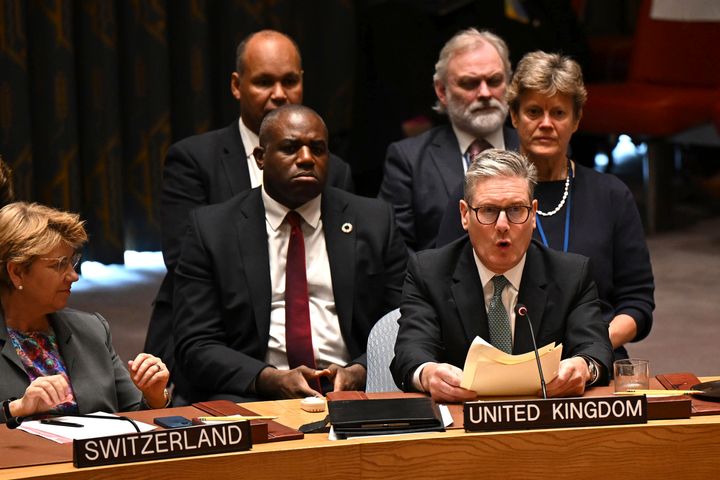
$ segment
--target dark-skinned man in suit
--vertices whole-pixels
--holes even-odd
[[[176,271],[174,325],[178,376],[175,385],[185,400],[216,399],[243,400],[313,396],[331,390],[363,390],[366,381],[365,352],[369,330],[382,315],[398,306],[408,253],[396,228],[391,207],[380,200],[360,197],[333,187],[325,187],[328,158],[328,134],[322,119],[310,108],[290,104],[266,115],[260,130],[260,144],[254,155],[264,175],[263,186],[243,193],[222,204],[205,207],[191,213],[188,231]],[[299,341],[292,340],[296,297],[290,299],[293,260],[291,249],[298,227],[305,245],[302,271],[308,283],[302,289],[311,328],[312,359],[304,363],[293,360]]]

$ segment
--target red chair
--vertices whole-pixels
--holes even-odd
[[[625,134],[648,142],[648,153],[644,164],[647,208],[647,229],[651,232],[667,225],[672,199],[670,185],[674,162],[673,147],[668,137],[713,120],[713,107],[720,99],[720,22],[691,22],[654,20],[649,17],[652,0],[643,0],[639,11],[628,80],[622,83],[588,84],[588,99],[580,127],[581,131],[598,134]]]

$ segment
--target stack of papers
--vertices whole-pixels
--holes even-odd
[[[474,391],[480,396],[534,396],[541,388],[536,359],[533,351],[519,355],[512,355],[499,350],[481,338],[476,336],[467,355],[462,378],[461,387]],[[538,349],[545,381],[549,384],[557,375],[562,353],[562,346],[552,343]]]
[[[132,433],[137,433],[131,422],[114,419],[104,419],[70,416],[64,417],[52,417],[56,420],[82,425],[82,427],[75,427],[44,424],[39,421],[25,421],[17,429],[60,443],[70,443],[75,439],[84,439]],[[147,432],[158,427],[142,422],[135,421],[141,432]],[[112,417],[118,416],[102,412],[96,412],[91,415],[100,415]]]

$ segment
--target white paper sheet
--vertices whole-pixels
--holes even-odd
[[[84,427],[73,427],[42,424],[39,420],[23,422],[17,429],[60,443],[69,443],[73,440],[109,436],[137,432],[131,423],[127,421],[68,416],[64,417],[53,417],[53,420],[82,424]],[[158,428],[156,426],[141,422],[135,421],[142,433]],[[91,415],[101,415],[111,417],[117,417],[117,415],[101,412],[96,412]]]
[[[541,388],[535,355],[533,351],[519,355],[510,355],[494,347],[481,338],[477,336],[473,342],[466,358],[461,386],[466,389],[475,391],[479,396],[520,396],[535,395]],[[560,361],[562,354],[562,346],[552,343],[538,349],[545,381],[548,383],[557,376]]]

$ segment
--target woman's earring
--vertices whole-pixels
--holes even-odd
[[[23,290],[23,286],[22,285],[18,285],[17,288],[19,290]]]

